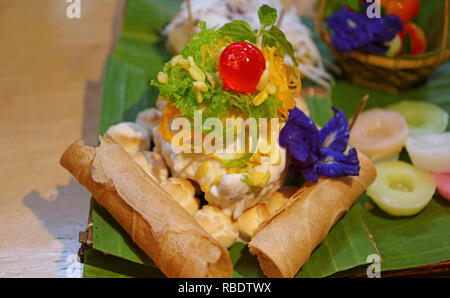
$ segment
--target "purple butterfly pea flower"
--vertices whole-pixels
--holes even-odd
[[[286,148],[292,159],[292,167],[303,175],[305,179],[314,182],[318,182],[318,176],[321,175],[335,178],[350,175],[359,175],[359,162],[355,148],[350,149],[347,155],[343,153],[347,150],[349,135],[349,130],[345,114],[340,110],[333,108],[335,115],[320,131],[316,126],[313,121],[297,108],[291,110],[286,124],[280,133],[279,142],[282,147]]]
[[[393,39],[403,28],[402,20],[396,15],[388,15],[382,18],[368,18],[365,14],[351,11],[348,7],[344,7],[332,15],[327,19],[328,25],[332,32],[331,41],[335,49],[340,52],[348,52],[354,50],[362,50],[366,52],[381,54],[385,54],[390,46],[386,43]]]
[[[337,51],[347,52],[356,48],[360,48],[369,43],[371,37],[365,25],[365,20],[363,15],[351,12],[348,7],[344,7],[331,16],[327,20],[329,27],[333,29],[332,42]]]
[[[344,176],[358,176],[360,168],[356,148],[351,148],[346,155],[342,153],[328,149],[321,149],[320,153],[321,159],[320,163],[318,167],[318,174],[320,175],[327,176],[332,178],[336,178]]]

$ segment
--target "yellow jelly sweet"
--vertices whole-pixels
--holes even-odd
[[[388,213],[395,216],[408,216],[413,215],[421,211],[430,201],[436,189],[435,181],[430,173],[420,170],[405,162],[401,161],[390,161],[386,162],[376,163],[377,177],[374,183],[367,188],[367,195],[371,197],[374,202],[383,210]]]
[[[444,132],[448,124],[448,113],[438,106],[432,103],[405,100],[387,107],[387,109],[401,113],[405,117],[408,124],[410,133],[416,134],[417,133],[439,133]]]

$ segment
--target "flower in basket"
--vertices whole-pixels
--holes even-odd
[[[395,55],[399,56],[404,55],[408,55],[415,56],[423,54],[426,52],[426,38],[423,29],[421,28],[413,22],[419,16],[421,5],[421,0],[382,0],[381,4],[387,15],[393,14],[397,15],[402,20],[403,26],[403,30],[395,37],[395,42],[391,42],[391,47],[389,53],[391,55]],[[433,6],[428,2],[426,3],[427,7],[427,10],[433,10]],[[438,0],[433,2],[439,2]]]
[[[369,18],[363,13],[352,11],[347,7],[343,7],[328,18],[327,22],[329,27],[332,31],[332,35],[331,40],[334,48],[340,52],[349,52],[355,50],[359,50],[370,53],[383,54],[387,53],[390,47],[390,42],[403,30],[403,24],[400,18],[394,14],[387,15],[381,18]]]

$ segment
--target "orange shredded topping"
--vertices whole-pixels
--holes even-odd
[[[296,104],[295,105],[294,96],[299,96],[301,88],[301,82],[300,73],[289,67],[284,63],[284,59],[277,47],[272,47],[266,46],[261,50],[265,58],[266,62],[269,62],[269,69],[270,75],[269,82],[275,85],[278,89],[278,100],[283,102],[282,106],[277,111],[280,117],[287,119],[290,110],[294,108]],[[296,80],[295,85],[295,89],[291,89],[292,82],[291,77],[293,76]]]

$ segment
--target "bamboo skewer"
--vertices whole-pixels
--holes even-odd
[[[280,13],[280,15],[276,24],[279,28],[281,26],[284,16],[285,15],[287,10],[288,10],[292,7],[293,3],[293,1],[292,0],[288,0],[286,1],[282,1],[282,9]]]
[[[369,96],[367,93],[361,100],[357,110],[353,118],[353,119],[350,124],[349,129],[349,131],[350,133],[353,127],[356,122],[356,121],[360,114],[363,110],[365,106],[366,105],[369,98]]]
[[[188,19],[191,24],[193,23],[193,17],[191,5],[191,1],[190,0],[186,0],[187,5]]]
[[[193,14],[192,9],[191,2],[190,0],[186,0],[187,7],[188,19],[190,29],[191,33],[191,36],[195,35],[194,34],[194,27],[195,27]]]
[[[286,10],[284,6],[283,7],[281,11],[280,16],[276,24],[279,28],[280,27]]]

